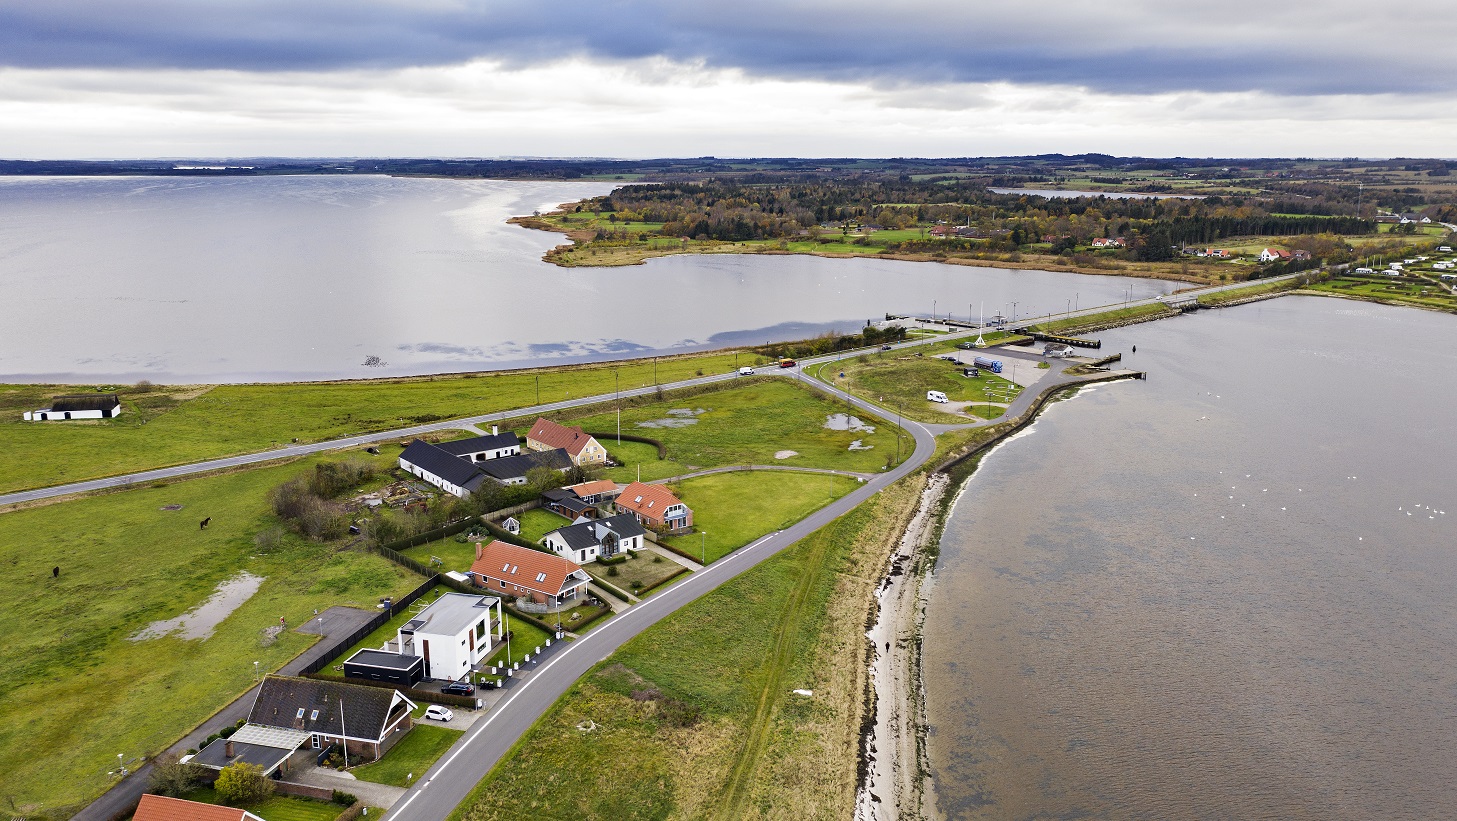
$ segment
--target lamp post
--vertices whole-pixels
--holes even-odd
[[[127,773],[124,763],[124,755],[120,753],[117,754],[119,765],[119,771],[122,776],[125,776]]]
[[[620,404],[620,382],[618,369],[614,368],[615,390],[615,394],[617,426],[617,443],[621,445],[621,427]]]
[[[706,567],[706,531],[700,530],[701,542],[701,564]]]
[[[259,668],[260,662],[254,660],[253,664],[255,668],[255,681],[259,680]]]

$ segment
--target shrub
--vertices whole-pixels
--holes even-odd
[[[610,577],[615,577],[619,575],[619,572],[616,566],[609,566],[605,574]]]
[[[239,761],[225,767],[220,771],[213,787],[225,801],[234,804],[246,804],[259,802],[272,794],[274,787],[272,782],[264,773],[260,766]]]
[[[181,763],[178,756],[171,754],[164,754],[153,761],[152,770],[149,782],[149,788],[152,793],[163,796],[180,797],[192,791],[201,785],[206,769],[200,765],[189,763]]]
[[[358,800],[356,796],[340,790],[334,789],[331,799],[333,803],[348,807],[354,804]]]

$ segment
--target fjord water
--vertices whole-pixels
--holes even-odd
[[[1019,313],[1060,311],[1075,297],[1085,307],[1169,292],[1172,282],[888,261],[787,256],[679,256],[623,268],[560,268],[540,261],[544,251],[566,240],[560,235],[508,225],[506,219],[612,190],[614,183],[468,181],[384,176],[196,177],[0,178],[0,379],[27,381],[267,381],[418,374],[605,359],[801,338],[834,329],[849,332],[887,312],[953,311],[964,320],[971,303],[984,303],[989,317],[1017,299]],[[370,355],[389,365],[365,368]]]
[[[1457,440],[1451,420],[1457,401],[1457,317],[1308,296],[1290,297],[1100,334],[1106,351],[1119,351],[1150,379],[1100,386],[1052,407],[1029,431],[991,453],[954,503],[930,595],[924,649],[930,759],[941,811],[954,819],[1138,818],[1423,819],[1457,817]]]

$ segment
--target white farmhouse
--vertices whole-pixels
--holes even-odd
[[[398,647],[393,649],[401,654],[419,656],[424,662],[424,674],[427,679],[461,680],[467,677],[504,637],[504,625],[500,598],[456,593],[449,593],[441,597],[399,628],[397,635]]]
[[[23,413],[23,421],[54,421],[115,418],[121,411],[121,404],[118,394],[104,394],[63,395],[54,398],[51,407]]]

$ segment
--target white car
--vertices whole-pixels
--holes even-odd
[[[740,367],[737,373],[741,376],[750,376],[754,375],[754,370],[750,367]]]
[[[453,720],[453,715],[452,711],[445,707],[440,705],[431,705],[426,710],[424,714],[424,718],[447,722]]]

